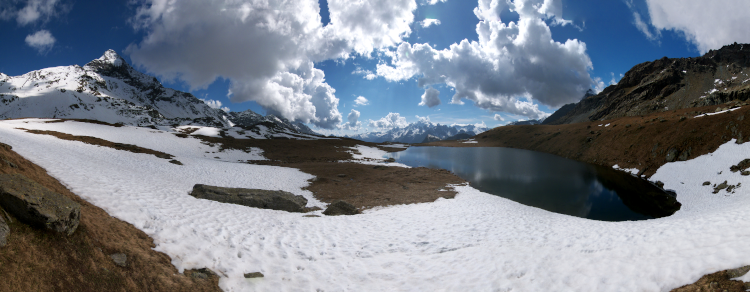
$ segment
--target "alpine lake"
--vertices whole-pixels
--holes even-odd
[[[503,197],[519,203],[557,213],[595,220],[606,221],[621,221],[644,220],[668,216],[680,209],[680,204],[676,199],[676,194],[666,191],[651,183],[628,173],[610,168],[580,162],[550,154],[520,149],[493,147],[434,147],[414,146],[400,152],[389,153],[385,158],[394,158],[397,162],[413,167],[422,167],[446,169],[469,182],[471,186],[483,192]]]

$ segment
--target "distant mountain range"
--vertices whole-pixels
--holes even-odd
[[[725,46],[718,50],[712,50],[697,58],[665,58],[639,64],[630,69],[616,85],[611,85],[598,94],[587,93],[580,102],[566,105],[561,108],[545,120],[542,124],[565,124],[603,120],[627,116],[637,116],[688,108],[722,104],[734,100],[746,101],[750,96],[750,44],[735,44]]]
[[[408,126],[395,128],[384,132],[372,132],[346,136],[347,137],[364,141],[377,143],[384,142],[415,143],[431,142],[441,140],[455,140],[468,138],[488,130],[486,127],[478,127],[474,125],[446,125],[436,124],[426,121],[420,121],[409,124]]]
[[[294,122],[272,115],[262,116],[250,110],[242,112],[226,112],[222,110],[209,107],[206,103],[189,93],[163,87],[155,77],[137,71],[113,50],[108,50],[99,58],[88,63],[82,67],[77,65],[55,67],[33,71],[19,76],[9,76],[0,72],[0,119],[33,117],[38,118],[86,119],[140,126],[153,125],[196,125],[228,128],[236,125],[250,130],[259,125],[263,126],[264,131],[271,133],[289,132],[319,135],[300,122]]]

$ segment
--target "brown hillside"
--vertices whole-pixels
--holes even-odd
[[[543,124],[566,124],[582,122],[607,120],[623,117],[633,117],[689,108],[722,104],[732,100],[746,101],[750,96],[750,44],[732,44],[717,50],[713,50],[700,57],[671,59],[665,57],[661,59],[636,65],[625,74],[618,84],[609,86],[598,94],[585,96],[578,104],[566,105],[557,113],[545,120]]]

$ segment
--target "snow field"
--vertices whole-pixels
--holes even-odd
[[[382,208],[354,216],[306,218],[300,214],[243,207],[192,198],[187,194],[195,183],[232,187],[279,189],[312,198],[310,192],[301,190],[312,176],[294,169],[226,162],[205,157],[204,151],[214,149],[194,139],[178,138],[171,134],[142,128],[125,127],[114,129],[106,126],[71,122],[47,124],[27,121],[0,121],[0,141],[11,145],[15,151],[42,167],[81,197],[142,230],[154,239],[156,250],[168,254],[179,270],[207,267],[221,275],[220,287],[226,291],[651,291],[663,291],[696,281],[703,274],[750,264],[750,181],[749,177],[730,172],[728,167],[750,156],[750,143],[738,145],[730,141],[713,153],[687,161],[666,164],[650,179],[665,182],[665,188],[676,189],[682,209],[670,217],[643,221],[603,222],[552,213],[481,192],[469,186],[454,186],[458,193],[455,199]],[[150,155],[138,154],[23,132],[15,127],[43,129],[97,137],[115,142],[128,143],[172,154],[186,165],[177,166]],[[733,195],[723,191],[712,195],[712,188],[700,186],[706,180],[716,183],[743,184]],[[358,145],[359,159],[382,159],[381,150]],[[264,278],[244,279],[242,273],[263,272]],[[313,199],[308,205],[324,205]]]

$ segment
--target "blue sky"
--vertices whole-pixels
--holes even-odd
[[[271,0],[260,6],[252,1],[198,0],[166,1],[11,0],[0,3],[0,72],[13,76],[52,66],[82,65],[102,55],[105,50],[114,49],[138,69],[158,77],[165,86],[191,92],[199,98],[217,101],[232,111],[253,110],[262,114],[272,113],[307,122],[317,131],[325,133],[350,133],[385,129],[427,117],[434,123],[484,124],[490,127],[549,114],[562,104],[578,100],[588,88],[599,90],[617,80],[635,64],[665,57],[693,57],[733,42],[750,42],[747,0],[727,1],[720,6],[713,2],[665,0],[615,0],[593,1],[553,0],[463,0],[383,0],[361,1]],[[483,41],[478,33],[478,22],[488,31]],[[436,19],[427,27],[424,19]]]

